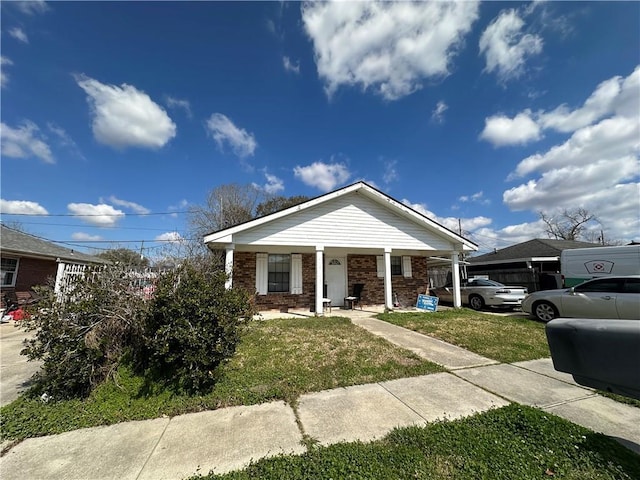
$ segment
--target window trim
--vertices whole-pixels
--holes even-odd
[[[395,255],[390,257],[391,277],[398,276],[402,276],[403,274],[403,257],[401,256],[395,256]]]
[[[8,288],[15,287],[19,269],[20,259],[19,257],[14,257],[4,256],[0,258],[0,260],[15,260],[15,267],[12,272],[13,274],[12,279],[12,283],[8,284],[3,283],[4,281],[4,275],[1,275],[0,281],[1,285],[0,286],[4,288]]]
[[[292,263],[291,254],[268,254],[267,261],[267,294],[275,294],[290,293],[291,285],[291,281]],[[288,272],[276,272],[278,271],[272,272],[271,270],[271,266],[277,263],[272,261],[272,257],[277,257],[286,257],[288,261]],[[271,282],[271,275],[278,273],[282,274],[287,273],[286,288],[278,290],[272,290],[272,284],[276,283],[276,284],[280,283],[284,287],[284,281],[276,282]]]

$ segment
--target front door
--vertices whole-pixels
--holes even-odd
[[[342,257],[333,257],[327,256],[325,262],[325,282],[327,289],[326,296],[331,299],[332,306],[343,306],[344,302],[344,297],[347,296],[346,285],[346,259]]]

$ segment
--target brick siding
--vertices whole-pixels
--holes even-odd
[[[6,293],[13,297],[16,292],[32,290],[35,285],[46,285],[50,280],[55,279],[57,271],[57,264],[55,260],[36,259],[23,257],[19,260],[15,287],[2,287],[1,292],[2,294]]]
[[[315,310],[315,254],[302,254],[303,293],[299,295],[287,293],[270,293],[266,295],[255,295],[255,304],[258,310],[284,310],[290,308]],[[384,305],[384,279],[377,276],[376,261],[376,255],[348,255],[347,259],[348,277],[348,293],[352,293],[354,284],[361,283],[365,285],[361,296],[363,305]],[[415,305],[418,293],[426,293],[428,286],[428,281],[426,261],[424,257],[412,257],[412,278],[406,278],[401,275],[392,277],[392,288],[402,306]],[[233,284],[255,294],[256,254],[251,252],[234,252]]]

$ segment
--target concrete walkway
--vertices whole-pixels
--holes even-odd
[[[450,372],[330,390],[302,395],[295,411],[283,402],[229,408],[166,418],[78,430],[58,435],[25,440],[11,449],[0,460],[0,477],[28,479],[179,479],[198,473],[222,473],[244,467],[252,460],[284,453],[304,453],[303,432],[323,445],[354,440],[369,441],[383,436],[396,426],[421,425],[439,419],[455,419],[503,406],[513,401],[538,407],[615,438],[640,454],[640,409],[618,403],[575,384],[570,376],[554,371],[550,358],[508,365],[501,364],[429,337],[367,317],[366,312],[350,314],[354,323],[447,368]]]

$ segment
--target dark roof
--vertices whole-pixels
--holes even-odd
[[[50,242],[0,224],[1,228],[0,243],[0,248],[3,253],[29,257],[45,257],[54,260],[58,259],[70,262],[79,263],[110,263],[100,258],[82,253],[56,245]]]
[[[559,257],[562,251],[566,249],[597,247],[602,245],[578,241],[549,239],[535,239],[507,247],[503,249],[466,259],[472,264],[480,264],[492,262],[501,262],[508,263],[509,261],[530,259],[536,257]]]

